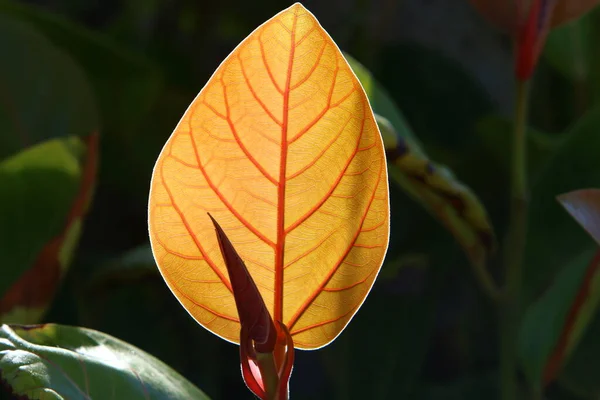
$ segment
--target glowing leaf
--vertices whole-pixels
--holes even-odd
[[[365,299],[378,273],[388,244],[389,228],[389,206],[386,165],[382,140],[365,93],[339,49],[310,12],[297,3],[260,26],[227,57],[188,109],[159,156],[154,170],[149,203],[149,225],[152,248],[161,273],[174,294],[197,321],[212,332],[228,340],[239,343],[240,326],[230,284],[209,213],[216,219],[245,263],[257,286],[273,319],[287,325],[297,348],[312,349],[327,345],[342,331]]]

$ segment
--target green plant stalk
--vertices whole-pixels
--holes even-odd
[[[517,352],[517,340],[521,318],[520,303],[522,280],[522,264],[527,232],[528,186],[527,182],[526,135],[529,85],[527,81],[517,81],[516,87],[515,118],[512,157],[510,213],[509,225],[504,249],[505,284],[503,296],[499,304],[500,346],[500,365],[502,400],[517,400],[518,389],[516,379],[516,374],[518,365]]]

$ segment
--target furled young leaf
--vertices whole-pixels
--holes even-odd
[[[448,168],[434,163],[426,156],[404,118],[389,96],[367,69],[354,59],[345,55],[366,91],[374,111],[383,137],[389,165],[389,173],[394,182],[402,188],[429,212],[437,218],[456,238],[474,264],[483,265],[494,248],[494,232],[485,209],[475,194],[457,179]]]
[[[155,166],[151,188],[149,211],[150,236],[154,254],[162,274],[172,291],[197,321],[219,336],[237,343],[240,328],[231,289],[208,212],[217,220],[248,267],[274,320],[287,324],[297,348],[312,349],[327,345],[342,331],[365,299],[378,273],[388,244],[389,224],[389,206],[386,165],[382,141],[365,93],[340,51],[315,18],[297,2],[259,27],[229,55],[191,105],[164,148]]]
[[[1,325],[0,330],[0,379],[13,394],[19,398],[36,399],[145,399],[170,400],[209,399],[205,394],[168,366],[150,355],[135,347],[103,333],[88,329],[49,324],[43,325],[16,326]]]

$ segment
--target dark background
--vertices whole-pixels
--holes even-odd
[[[214,399],[251,398],[240,376],[238,347],[221,340],[196,324],[171,294],[157,272],[148,245],[147,200],[152,167],[162,147],[190,102],[229,52],[256,27],[293,2],[278,1],[106,0],[102,1],[34,0],[20,2],[34,5],[81,29],[82,34],[99,38],[125,61],[116,66],[107,55],[89,48],[82,67],[93,81],[101,120],[100,168],[95,196],[74,262],[45,321],[90,327],[126,340],[165,361]],[[479,291],[464,255],[449,234],[416,203],[392,184],[392,234],[387,261],[369,297],[346,330],[327,348],[310,352],[297,351],[290,387],[293,399],[489,399],[496,393],[497,343],[496,310]],[[432,159],[450,167],[463,182],[472,187],[485,204],[501,239],[507,218],[507,139],[491,140],[479,123],[485,116],[510,117],[512,108],[512,52],[510,39],[492,28],[465,0],[347,0],[313,1],[304,2],[342,49],[364,63],[389,92]],[[591,87],[569,78],[551,55],[542,58],[533,91],[532,125],[554,139],[596,103]],[[557,383],[549,391],[557,399],[576,399]],[[65,52],[77,51],[65,42]],[[497,273],[496,259],[490,267]]]

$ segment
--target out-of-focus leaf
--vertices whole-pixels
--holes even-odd
[[[600,246],[600,189],[581,189],[558,196],[559,201],[567,211],[590,235]]]
[[[386,149],[393,148],[403,144],[398,142],[399,138],[409,146],[414,153],[421,156],[423,153],[421,146],[402,114],[391,97],[378,81],[374,78],[369,70],[346,52],[344,56],[352,68],[357,77],[361,83],[368,97],[372,108],[376,116],[381,116],[384,120],[378,120],[378,125],[383,126],[382,133]],[[390,127],[387,127],[388,123]]]
[[[171,400],[208,399],[205,394],[168,366],[150,355],[135,347],[103,333],[87,329],[50,324],[45,325],[15,326],[4,325],[0,326],[0,377],[16,396],[26,396],[26,398],[63,399],[167,399]]]
[[[515,33],[523,17],[518,14],[518,4],[525,11],[527,10],[526,6],[533,3],[519,0],[517,2],[500,0],[470,0],[473,5],[491,22],[496,26],[509,33]],[[552,18],[552,26],[555,27],[580,16],[598,4],[599,0],[559,0],[556,2],[545,2],[548,3],[556,3],[550,11],[553,13]]]
[[[240,328],[232,292],[207,212],[218,220],[250,272],[274,320],[282,322],[288,327],[297,348],[312,349],[324,346],[336,338],[360,307],[371,288],[383,261],[389,239],[389,195],[384,147],[366,95],[337,47],[312,14],[297,2],[259,27],[228,56],[186,112],[158,158],[152,180],[149,209],[150,237],[155,258],[169,287],[198,322],[219,336],[238,343]]]
[[[555,199],[557,195],[584,187],[600,187],[600,158],[597,150],[600,146],[600,108],[595,108],[574,125],[568,133],[567,139],[561,146],[542,173],[539,179],[533,187],[530,205],[529,234],[525,257],[524,282],[525,300],[527,301],[539,295],[551,282],[558,270],[569,263],[571,259],[586,250],[597,246],[585,231],[573,223],[572,217],[564,211]]]
[[[0,239],[6,248],[2,255],[8,267],[3,269],[3,281],[0,285],[0,321],[7,322],[33,323],[38,321],[51,301],[62,276],[69,266],[81,232],[84,216],[87,211],[94,187],[97,158],[97,134],[88,136],[83,143],[79,138],[55,139],[33,147],[0,163],[0,206],[6,210],[12,210],[0,216]]]
[[[597,250],[590,249],[585,251],[566,265],[557,276],[551,287],[545,292],[543,296],[530,306],[525,316],[521,329],[519,341],[519,356],[525,372],[533,389],[539,391],[553,380],[577,345],[596,309],[600,296],[600,291],[598,285],[600,281],[600,256]]]
[[[3,60],[0,65],[0,160],[30,146],[52,138],[71,136],[87,136],[98,129],[98,118],[92,92],[83,73],[70,57],[27,24],[9,18],[1,13],[0,18],[0,46]]]
[[[230,344],[220,340],[197,324],[181,306],[165,284],[159,273],[149,244],[145,244],[115,256],[99,260],[100,256],[83,253],[78,262],[93,266],[89,276],[82,280],[68,279],[62,294],[73,292],[75,297],[71,297],[77,318],[72,322],[116,336],[150,353],[186,376],[196,385],[215,398],[239,398],[234,393],[247,393],[247,389],[239,376],[239,368],[230,368],[239,364],[239,350]],[[54,301],[52,312],[59,305]]]
[[[77,137],[68,139],[55,139],[35,146],[0,163],[0,205],[3,211],[0,215],[0,240],[2,251],[2,278],[0,282],[0,294],[4,294],[26,268],[33,265],[37,256],[45,244],[59,232],[68,213],[70,204],[76,193],[81,171],[78,159],[84,152],[83,144]]]
[[[156,100],[162,86],[162,78],[157,67],[142,56],[120,46],[108,37],[89,30],[71,21],[37,7],[9,0],[0,0],[0,12],[30,23],[34,26],[56,45],[66,51],[84,68],[96,94],[103,118],[103,130],[118,133],[122,138],[135,133],[135,129],[143,120]],[[63,72],[63,79],[71,80],[71,74]],[[41,79],[52,81],[48,76],[42,74]],[[15,60],[15,65],[22,66],[26,63],[18,64]],[[31,75],[23,73],[27,79]]]
[[[385,144],[387,156],[390,163],[388,167],[390,177],[420,204],[439,220],[454,236],[463,248],[473,264],[484,265],[494,246],[495,235],[485,209],[475,194],[466,186],[457,180],[450,170],[429,160],[415,138],[404,118],[389,96],[374,79],[367,69],[347,54],[347,59],[363,85],[373,107]]]
[[[544,51],[544,58],[559,72],[569,79],[576,81],[583,81],[588,77],[591,58],[591,54],[594,50],[592,37],[593,31],[593,22],[592,13],[554,30],[548,35],[547,42]]]
[[[600,313],[596,312],[595,315],[590,316],[591,320],[581,338],[576,348],[574,348],[566,364],[561,371],[559,379],[559,384],[571,392],[577,394],[577,398],[590,399],[596,398],[600,392],[600,342],[598,338],[600,334]],[[594,287],[590,288],[596,292],[600,291],[600,280],[597,273],[595,281],[589,283]]]
[[[3,278],[0,283],[0,320],[32,323],[37,321],[52,298],[60,277],[69,264],[81,230],[82,220],[91,196],[96,168],[98,124],[95,105],[88,84],[81,71],[69,57],[25,23],[11,20],[2,15],[0,19],[0,43],[5,61],[0,64],[0,193],[0,240],[2,252]]]

